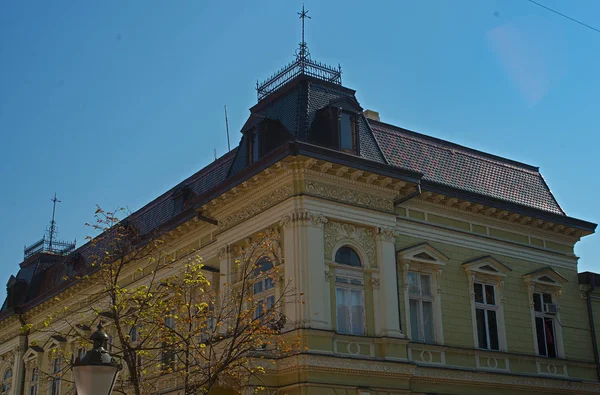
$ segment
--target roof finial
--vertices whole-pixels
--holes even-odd
[[[305,41],[305,18],[312,19],[308,14],[309,10],[305,10],[304,4],[302,5],[302,11],[297,13],[302,21],[302,40],[299,46],[299,50],[297,54],[298,60],[303,61],[311,57],[310,56],[307,45]]]
[[[61,201],[57,199],[56,192],[55,193],[54,198],[50,200],[53,202],[53,209],[52,218],[49,229],[48,228],[49,238],[49,249],[52,250],[52,247],[56,230],[55,216],[56,206],[57,203],[61,202]]]

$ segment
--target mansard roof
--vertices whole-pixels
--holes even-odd
[[[438,184],[516,204],[560,215],[566,215],[555,199],[538,168],[514,161],[478,151],[445,141],[373,120],[368,120],[373,132],[389,163],[400,168],[410,169],[424,174],[423,181]]]
[[[355,91],[339,85],[307,76],[300,76],[264,98],[251,109],[250,119],[242,130],[243,133],[263,119],[277,120],[286,128],[290,137],[288,141],[255,163],[248,165],[248,137],[244,134],[237,148],[224,155],[132,214],[127,221],[143,235],[169,228],[199,215],[196,210],[207,202],[287,156],[303,155],[420,184],[425,190],[467,194],[467,201],[481,201],[494,207],[504,203],[514,212],[524,211],[530,216],[558,221],[584,230],[588,233],[594,231],[596,224],[567,217],[555,199],[541,175],[538,168],[474,150],[442,140],[426,136],[391,125],[368,119],[360,111],[361,107],[355,96]],[[19,297],[10,299],[21,301],[19,308],[27,309],[68,287],[73,281],[69,274],[83,270],[90,259],[103,246],[87,243],[66,257],[35,256],[22,263],[16,279],[23,281],[14,285]],[[318,111],[330,106],[357,111],[358,116],[357,139],[359,147],[357,156],[314,145],[309,142],[308,133]],[[7,298],[0,310],[0,319],[11,314],[14,308]],[[181,201],[177,199],[183,195],[187,197]]]

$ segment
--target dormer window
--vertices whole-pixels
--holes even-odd
[[[328,148],[356,155],[358,152],[358,139],[357,135],[359,114],[350,110],[329,106],[318,111],[309,131],[308,142]]]
[[[279,120],[266,119],[257,123],[251,131],[247,134],[248,138],[248,156],[250,164],[257,162],[260,159],[283,144],[287,140],[289,135],[287,130]]]
[[[338,126],[340,149],[341,151],[356,154],[356,124],[355,115],[351,113],[343,111],[339,117]]]

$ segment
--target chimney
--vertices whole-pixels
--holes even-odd
[[[380,121],[379,113],[375,111],[367,109],[363,113],[367,119],[378,121]]]

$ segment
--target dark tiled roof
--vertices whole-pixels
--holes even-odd
[[[42,254],[23,265],[15,279],[26,281],[27,285],[23,299],[25,309],[38,303],[69,284],[73,281],[73,275],[79,275],[90,270],[90,264],[96,256],[110,249],[110,234],[105,234],[96,244],[88,243],[80,247],[67,257],[50,254]],[[224,181],[235,155],[234,149],[193,175],[131,215],[129,219],[143,235],[150,232],[171,219],[176,214],[172,195],[179,187],[186,186],[196,195],[201,195]],[[6,301],[0,310],[0,319],[7,313],[8,307]]]
[[[389,163],[394,166],[423,173],[423,180],[498,199],[561,215],[566,215],[555,199],[537,168],[517,162],[487,154],[458,145],[378,122],[369,120],[376,139]]]
[[[174,203],[172,197],[173,192],[178,188],[182,186],[187,186],[194,194],[199,195],[205,192],[223,182],[227,176],[230,166],[234,158],[236,149],[234,149],[193,175],[147,205],[142,208],[132,215],[132,221],[141,232],[142,234],[146,234],[170,219],[174,214]]]

